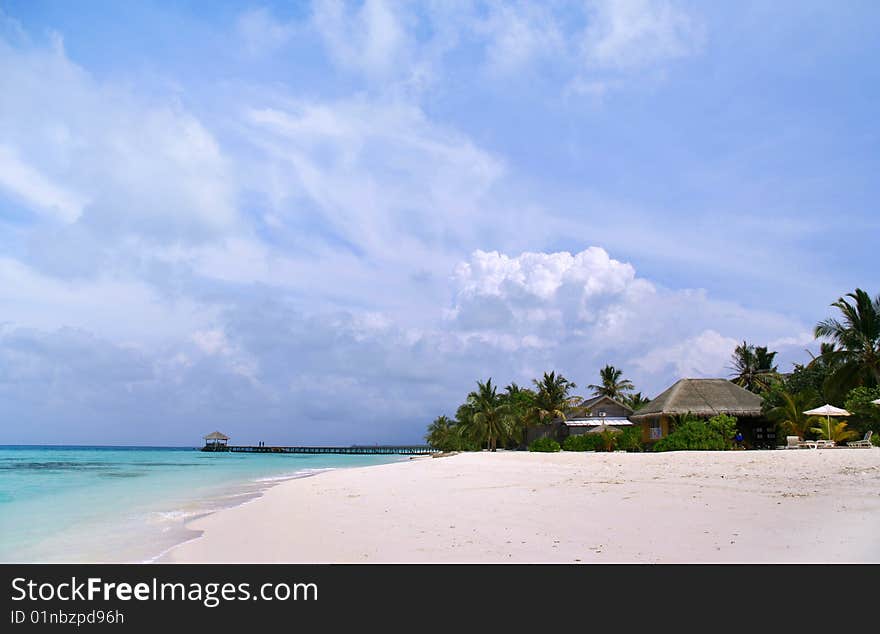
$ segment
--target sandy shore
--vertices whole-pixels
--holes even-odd
[[[253,502],[196,520],[188,526],[205,534],[172,550],[161,561],[181,562],[880,562],[880,448],[753,452],[677,452],[661,454],[587,453],[536,454],[517,452],[463,454],[442,458],[423,458],[395,464],[334,471],[277,485]]]

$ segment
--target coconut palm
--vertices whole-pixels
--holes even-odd
[[[620,430],[608,427],[599,432],[600,443],[603,450],[607,452],[611,452],[617,448],[619,439]]]
[[[515,420],[515,435],[521,438],[522,443],[526,445],[527,439],[527,430],[529,425],[535,421],[534,404],[536,395],[534,391],[528,388],[524,388],[513,382],[505,387],[505,391],[503,397],[510,407],[513,416]]]
[[[629,395],[625,398],[625,404],[629,406],[633,411],[636,411],[650,403],[650,399],[643,396],[641,392],[636,392],[635,394]]]
[[[807,431],[820,424],[824,419],[814,416],[808,416],[803,412],[811,409],[818,404],[819,398],[817,394],[810,390],[796,393],[792,393],[785,391],[779,393],[782,404],[769,410],[766,415],[770,420],[782,426],[786,431],[803,439]]]
[[[622,401],[626,396],[626,394],[634,390],[634,385],[629,379],[621,379],[623,371],[610,365],[607,365],[600,370],[600,378],[601,384],[598,385],[592,384],[588,386],[593,392],[595,396],[605,396]]]
[[[459,447],[460,443],[460,437],[456,422],[444,415],[440,415],[429,426],[425,439],[431,447],[446,451]]]
[[[489,451],[495,451],[499,441],[504,442],[513,437],[515,422],[511,407],[497,391],[490,378],[485,383],[477,381],[478,389],[468,395],[467,401],[470,411],[470,415],[465,425],[466,432],[476,441],[481,443],[485,442]]]
[[[839,395],[859,386],[872,387],[880,385],[880,294],[872,300],[868,293],[857,287],[854,292],[840,298],[831,305],[840,310],[841,319],[829,318],[818,323],[814,330],[815,337],[829,339],[836,347],[824,348],[821,357],[832,370],[828,382],[832,392]]]
[[[857,432],[847,429],[847,422],[844,421],[836,422],[829,421],[826,425],[826,421],[820,417],[820,423],[818,426],[811,428],[811,431],[818,435],[822,439],[834,441],[837,444],[858,438],[859,434]]]
[[[744,341],[741,345],[737,346],[731,358],[733,374],[730,379],[737,385],[755,393],[759,393],[767,391],[772,383],[778,376],[778,368],[773,362],[777,352],[769,352],[767,347],[753,346]]]
[[[549,374],[545,372],[541,380],[533,380],[536,389],[531,410],[532,419],[542,422],[557,419],[565,419],[567,412],[581,399],[570,395],[570,391],[577,386],[560,374],[552,370]]]

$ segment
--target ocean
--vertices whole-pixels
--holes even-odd
[[[192,448],[19,446],[0,446],[0,562],[151,562],[175,545],[197,537],[198,533],[185,528],[185,524],[197,516],[246,502],[280,481],[307,476],[330,469],[383,464],[405,459],[399,456],[205,453]]]

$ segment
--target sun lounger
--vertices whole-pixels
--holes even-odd
[[[835,442],[830,440],[816,440],[816,448],[820,449],[827,448],[831,448],[835,447]]]
[[[852,441],[847,443],[846,447],[863,448],[872,448],[871,438],[873,434],[873,430],[869,430],[865,435],[863,439],[858,441]]]

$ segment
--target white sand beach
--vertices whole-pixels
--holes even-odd
[[[168,562],[675,562],[880,562],[880,448],[778,451],[635,453],[571,453],[543,454],[522,452],[472,453],[362,468],[338,470],[280,484],[248,504],[203,517],[189,524],[203,536],[172,549],[161,561]]]

